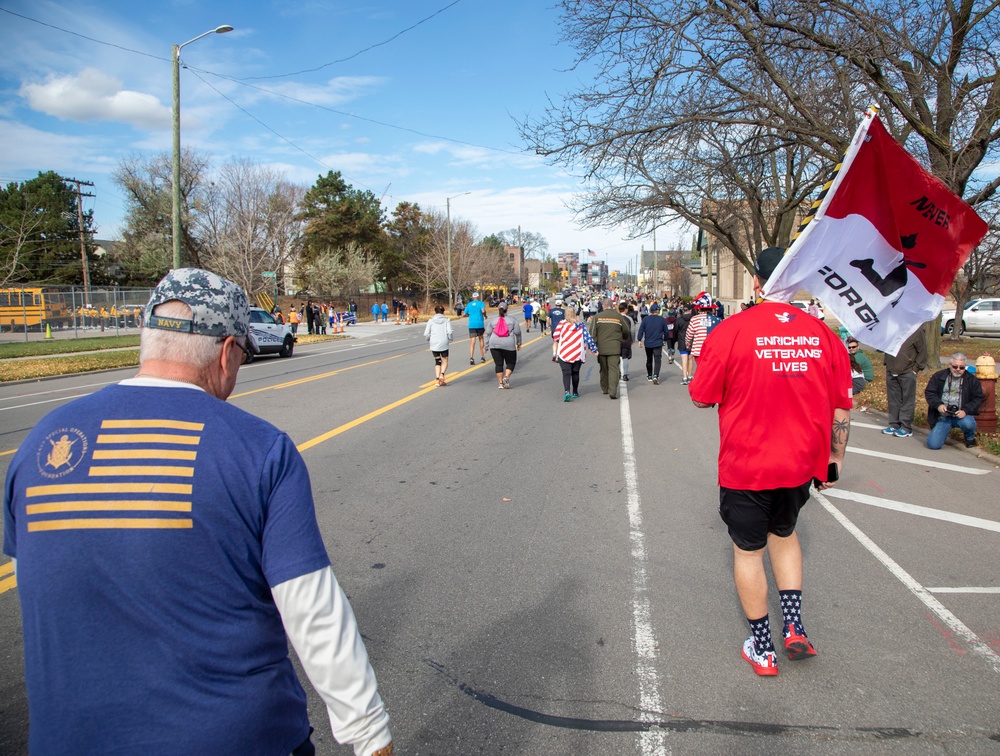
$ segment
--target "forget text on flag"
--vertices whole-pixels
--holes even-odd
[[[853,335],[865,344],[893,354],[916,329],[939,314],[954,277],[988,229],[973,209],[928,172],[890,136],[871,108],[859,128],[840,169],[814,218],[794,241],[765,286],[765,297],[788,302],[801,287],[818,296]]]

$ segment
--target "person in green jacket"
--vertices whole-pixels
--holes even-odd
[[[589,318],[588,330],[598,346],[598,361],[600,369],[600,384],[603,393],[609,395],[612,400],[617,399],[618,387],[621,375],[620,365],[623,340],[631,341],[632,335],[628,318],[615,311],[610,298],[603,301],[603,310]]]

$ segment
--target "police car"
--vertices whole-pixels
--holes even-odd
[[[293,352],[295,338],[292,334],[290,326],[277,323],[272,315],[263,309],[250,307],[250,328],[258,345],[261,354],[276,353],[283,357],[290,357]],[[253,360],[248,358],[248,362]]]

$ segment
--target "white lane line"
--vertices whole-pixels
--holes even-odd
[[[847,451],[858,454],[934,468],[974,475],[989,475],[992,470],[967,467],[934,460],[930,460],[853,447],[848,446]]]
[[[812,494],[829,513],[846,529],[915,596],[933,613],[937,616],[952,633],[960,639],[965,641],[974,653],[984,658],[991,666],[994,672],[1000,673],[1000,656],[945,607],[920,584],[893,560],[865,534],[838,510],[826,497],[833,489],[828,489],[823,493],[814,490]]]
[[[885,426],[855,421],[852,415],[851,427],[853,428],[857,427],[870,429],[881,430],[885,428]]]
[[[868,505],[905,513],[977,528],[994,532],[1000,532],[1000,522],[955,513],[948,511],[914,505],[836,488],[831,488],[824,491],[825,495]]]
[[[640,718],[650,721],[662,715],[663,709],[656,663],[657,659],[657,644],[652,625],[650,602],[647,590],[647,563],[642,526],[641,503],[639,494],[632,428],[626,383],[620,382],[619,387],[619,397],[624,472],[630,530],[629,535],[633,561],[632,580],[633,647],[636,654],[636,677],[639,683]],[[639,734],[640,752],[645,756],[667,756],[666,732],[657,728]]]
[[[966,594],[1000,594],[1000,587],[926,587],[927,591],[933,593]]]
[[[28,398],[36,396],[43,396],[60,393],[65,393],[69,391],[73,391],[81,389],[107,385],[119,382],[117,380],[113,381],[106,381],[97,383],[80,385],[72,388],[63,388],[31,393],[21,394],[5,397],[0,397],[0,402],[14,401]]]
[[[76,394],[69,396],[27,403],[9,407],[4,407],[0,408],[0,412],[4,411],[13,410],[49,403],[70,401],[97,392],[88,392],[81,394]]]

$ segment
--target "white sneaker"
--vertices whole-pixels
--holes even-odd
[[[755,673],[761,676],[774,676],[778,674],[776,658],[776,654],[772,651],[761,653],[757,652],[753,637],[751,636],[743,643],[742,654],[743,658],[752,666]]]

